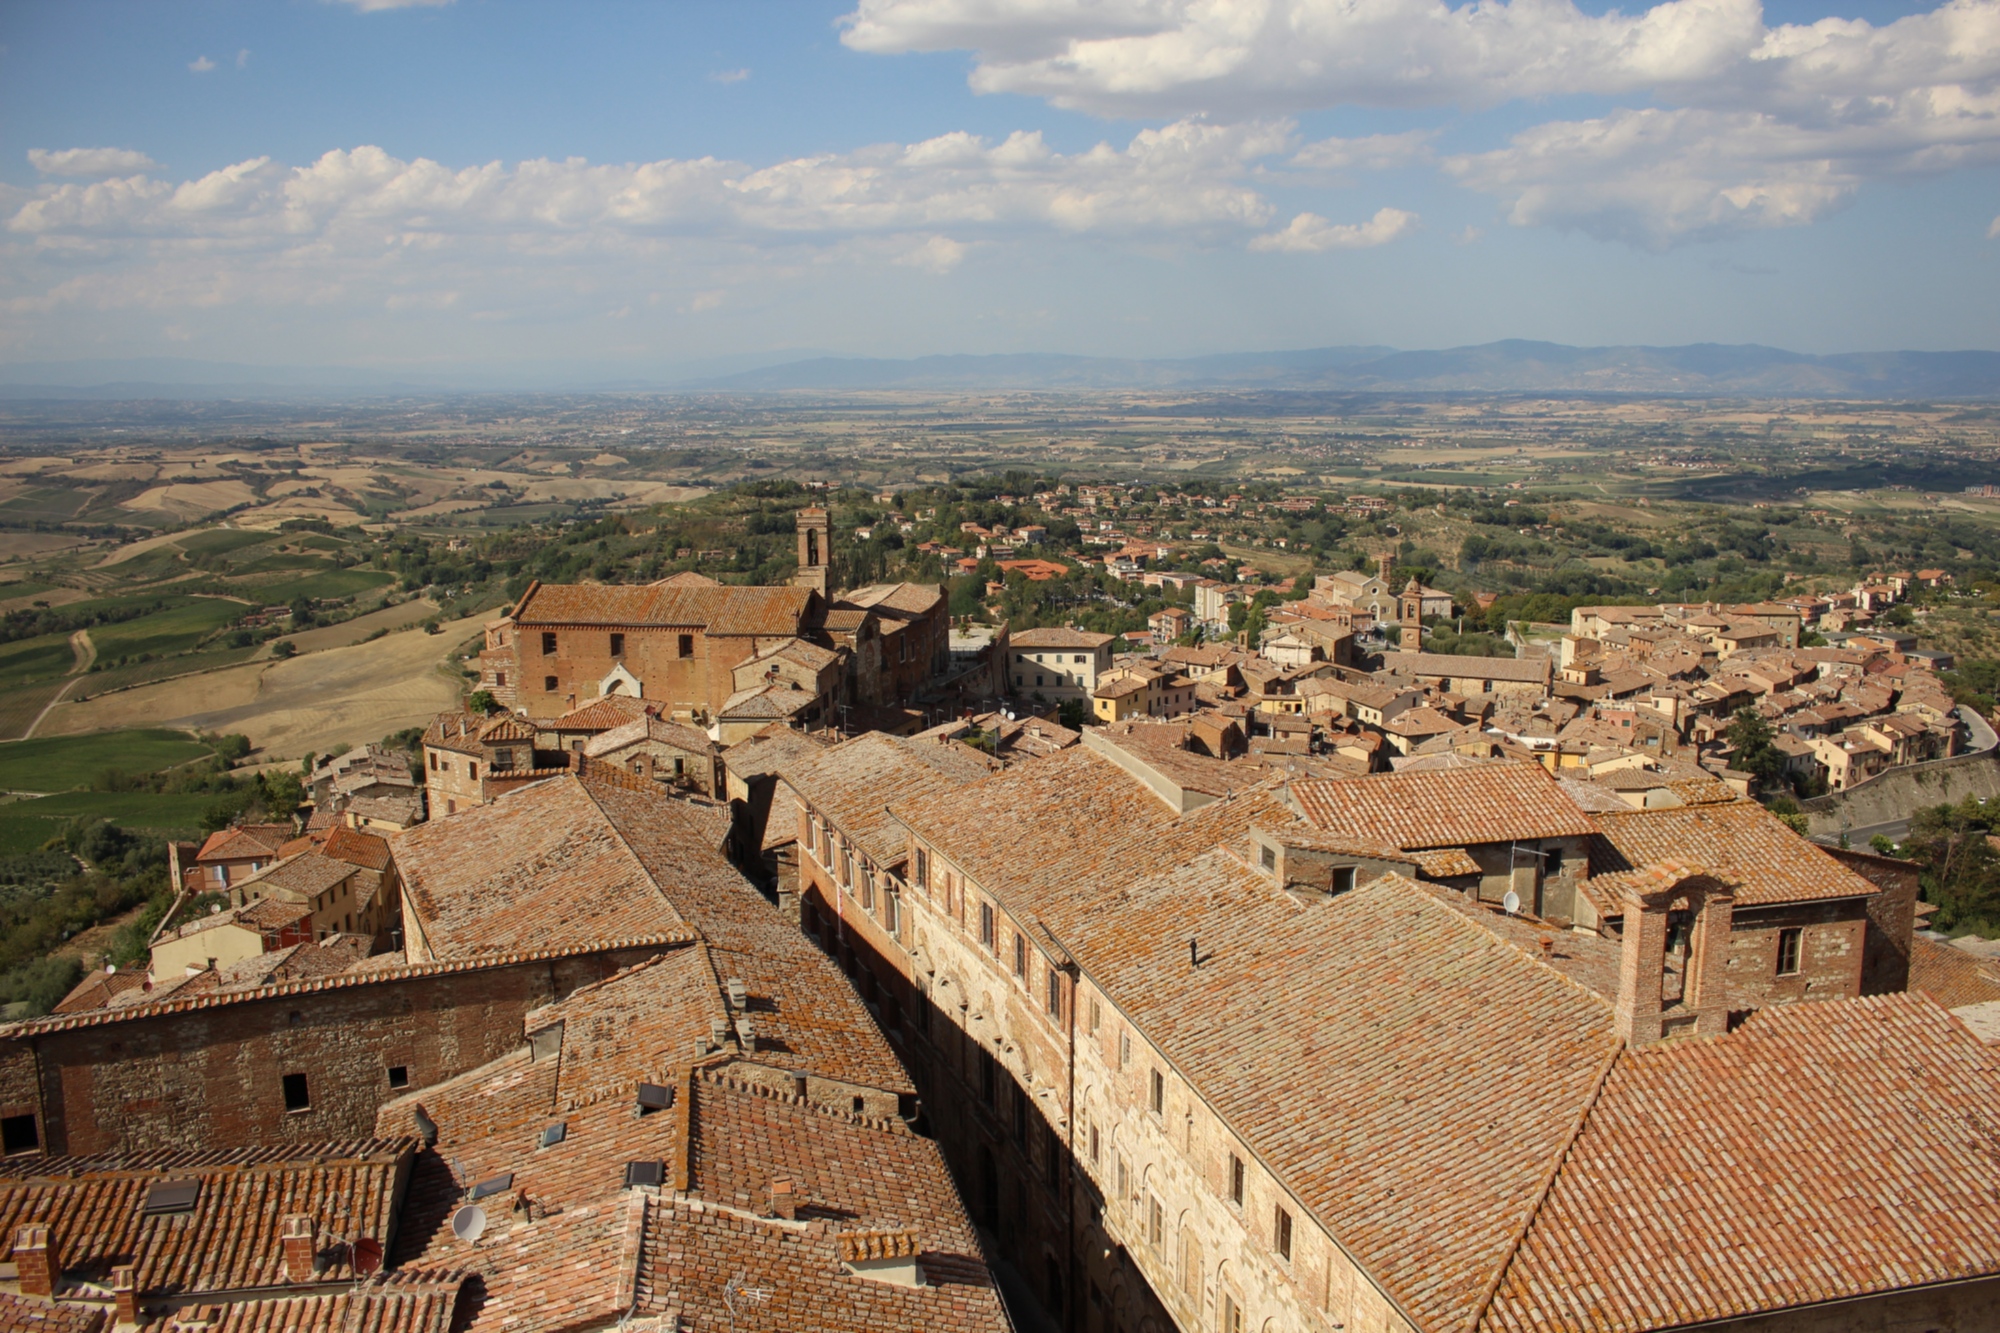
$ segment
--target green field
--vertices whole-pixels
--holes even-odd
[[[131,830],[165,836],[194,837],[199,834],[201,817],[216,798],[205,794],[102,793],[75,792],[0,805],[0,856],[33,853],[74,818],[107,819]]]
[[[107,769],[116,768],[132,773],[154,772],[209,755],[210,748],[191,739],[186,733],[162,729],[138,729],[64,737],[39,738],[0,745],[0,790],[68,792],[85,786]]]
[[[331,569],[326,572],[295,579],[266,583],[244,583],[236,590],[242,594],[259,598],[269,604],[288,603],[298,597],[321,599],[342,598],[381,588],[396,581],[396,576],[385,571],[357,569]]]
[[[75,664],[75,655],[70,647],[68,634],[57,633],[0,645],[0,685],[13,686],[32,681],[45,680],[66,675]]]
[[[22,735],[62,690],[67,682],[60,678],[36,684],[11,687],[0,691],[0,740],[11,740]]]
[[[273,541],[273,534],[233,529],[214,529],[191,534],[174,544],[190,553],[227,553]]]
[[[239,603],[220,599],[199,599],[133,620],[91,628],[90,635],[101,662],[148,653],[157,657],[187,651],[217,629],[229,624],[250,609]]]

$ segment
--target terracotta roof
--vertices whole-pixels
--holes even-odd
[[[817,702],[820,696],[813,692],[784,685],[760,685],[737,691],[727,698],[718,714],[719,719],[734,721],[766,719],[783,721]]]
[[[773,773],[786,764],[825,747],[828,742],[817,735],[799,732],[787,727],[777,727],[757,734],[728,747],[722,753],[728,774],[747,780]]]
[[[711,755],[720,753],[720,749],[704,732],[683,724],[648,715],[599,733],[585,743],[583,753],[591,757],[600,757],[646,741],[654,741],[696,754]]]
[[[955,750],[932,743],[912,743],[881,733],[866,733],[834,746],[801,756],[778,771],[785,784],[856,842],[879,867],[899,865],[908,852],[905,827],[887,812],[890,801],[921,802],[952,791],[988,775],[983,764],[962,761]],[[797,825],[791,810],[774,811],[772,820]]]
[[[530,944],[565,945],[631,934],[684,935],[690,928],[659,883],[594,801],[590,790],[576,775],[566,773],[519,789],[448,820],[424,824],[396,835],[394,850],[405,899],[417,917],[432,957],[447,958],[514,949]],[[713,820],[712,837],[685,849],[683,868],[690,873],[748,887],[719,851],[723,829]]]
[[[259,1299],[227,1301],[214,1308],[216,1316],[202,1327],[202,1333],[451,1333],[468,1276],[462,1272],[407,1270],[378,1275],[343,1291],[310,1295],[276,1295]],[[139,1327],[166,1333],[178,1330],[177,1315],[144,1322]]]
[[[319,1230],[323,1279],[330,1282],[353,1279],[346,1248],[333,1238],[389,1238],[394,1230],[397,1187],[417,1145],[407,1138],[213,1151],[170,1150],[105,1158],[17,1157],[0,1162],[0,1248],[10,1260],[17,1227],[29,1223],[47,1224],[60,1247],[62,1268],[106,1275],[114,1263],[134,1264],[141,1293],[191,1294],[284,1285],[281,1219],[292,1212],[312,1215]],[[141,1214],[151,1185],[168,1181],[198,1182],[191,1212],[183,1216],[147,1217]]]
[[[1384,670],[1391,673],[1449,677],[1466,677],[1528,683],[1543,683],[1550,679],[1553,671],[1552,658],[1517,659],[1445,654],[1391,652],[1383,654]]]
[[[562,715],[546,725],[548,731],[604,731],[627,724],[646,715],[649,710],[644,700],[622,694],[604,695]]]
[[[1431,771],[1399,772],[1347,780],[1295,782],[1290,791],[1302,814],[1315,825],[1406,850],[1439,847],[1461,847],[1520,839],[1589,835],[1596,828],[1539,763],[1509,763]]]
[[[392,862],[389,845],[384,838],[341,825],[330,832],[320,850],[324,856],[377,872],[387,870]]]
[[[288,824],[238,826],[216,831],[208,836],[197,854],[197,861],[261,858],[275,854],[278,849],[294,837],[294,828]]]
[[[1603,915],[1622,915],[1626,877],[1648,865],[1674,859],[1732,885],[1737,908],[1778,903],[1864,897],[1876,893],[1878,888],[1796,833],[1752,801],[1705,804],[1596,814],[1599,834],[1591,840],[1591,876],[1583,885]]]
[[[302,900],[324,893],[354,875],[358,867],[348,862],[331,858],[316,850],[309,850],[268,867],[240,885],[244,892],[272,893],[277,892],[298,896]]]
[[[569,1109],[615,1091],[629,1092],[639,1082],[665,1083],[673,1066],[685,1064],[692,1040],[708,1036],[717,1020],[727,1024],[732,1016],[721,989],[727,979],[718,975],[706,947],[698,944],[663,951],[660,955],[531,1012],[523,1023],[529,1032],[560,1021],[564,1026],[561,1060],[546,1062],[554,1066],[553,1105]]]
[[[1114,636],[1105,634],[1060,627],[1047,627],[1020,631],[1010,635],[1009,647],[1016,649],[1094,649],[1110,643]]]
[[[1611,1005],[1449,907],[1432,890],[1392,874],[1326,901],[1303,907],[1229,852],[1217,850],[1049,923],[1092,981],[1152,1040],[1305,1209],[1320,1219],[1419,1328],[1465,1328],[1528,1217],[1539,1188],[1617,1046]],[[1203,962],[1190,967],[1186,942],[1199,940]]]
[[[789,587],[672,585],[631,586],[587,584],[573,585],[531,585],[512,613],[523,634],[543,625],[618,625],[690,627],[718,636],[763,636],[797,634],[814,594],[807,589]]]
[[[1612,1070],[1479,1326],[1488,1330],[1641,1330],[1700,1323],[2000,1272],[2000,1167],[1987,1132],[1969,1129],[1970,1108],[2000,1106],[2000,1054],[1982,1046],[1927,996],[1901,994],[1761,1009],[1728,1037],[1655,1045],[1624,1056]]]
[[[0,1333],[96,1333],[112,1320],[113,1312],[109,1305],[66,1302],[58,1303],[0,1291]]]
[[[1947,943],[1919,936],[1912,938],[1908,989],[1925,991],[1945,1007],[1954,1009],[1969,1005],[2000,1001],[2000,961],[1985,959]]]

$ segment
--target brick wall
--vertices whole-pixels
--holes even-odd
[[[32,1035],[0,1042],[0,1107],[36,1102],[45,1150],[55,1153],[108,1153],[215,1144],[258,1145],[372,1136],[378,1107],[390,1099],[479,1067],[519,1045],[525,1013],[647,955],[627,950],[515,963],[490,968],[282,995]],[[305,1074],[310,1109],[286,1109],[284,1075]],[[391,1088],[390,1068],[404,1068],[408,1086]]]
[[[1900,992],[1907,989],[1916,906],[1920,887],[1917,867],[1912,863],[1852,850],[1827,847],[1822,849],[1883,890],[1866,902],[1867,928],[1862,967],[1861,994],[1871,995]]]
[[[1729,1009],[1739,1011],[1768,1005],[1851,997],[1861,995],[1867,915],[1862,901],[1844,901],[1751,909],[1737,904],[1731,921],[1724,979]],[[1781,933],[1789,928],[1799,930],[1798,972],[1784,976],[1777,972]]]
[[[717,712],[733,691],[732,669],[755,654],[792,636],[709,636],[702,627],[638,625],[576,627],[529,625],[515,631],[517,701],[533,717],[554,717],[598,698],[597,685],[619,664],[642,683],[645,699],[666,702],[669,713]],[[615,658],[610,651],[611,633],[624,635],[624,652]],[[556,652],[541,652],[544,632],[556,635]],[[680,655],[681,636],[691,639],[691,655]],[[545,687],[549,675],[558,678],[553,692]]]

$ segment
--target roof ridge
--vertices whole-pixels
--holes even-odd
[[[1599,1101],[1611,1074],[1628,1049],[1622,1038],[1615,1038],[1602,1067],[1561,1146],[1553,1155],[1549,1168],[1499,1264],[1464,1326],[1466,1333],[1476,1333],[1557,1182]]]

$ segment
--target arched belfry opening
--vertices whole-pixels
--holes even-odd
[[[810,588],[825,596],[830,591],[831,517],[826,510],[816,507],[808,507],[797,514],[798,538],[798,567],[793,579],[794,586]]]
[[[1617,1027],[1629,1048],[1676,1037],[1721,1035],[1727,1030],[1729,1008],[1724,981],[1733,906],[1733,888],[1713,876],[1673,861],[1649,866],[1633,874],[1625,888]]]

